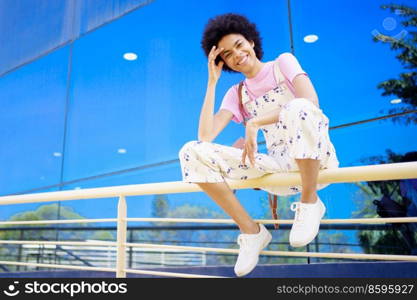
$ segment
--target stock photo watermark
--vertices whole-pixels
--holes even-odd
[[[92,283],[83,281],[79,282],[66,283],[60,282],[40,282],[36,280],[32,282],[27,282],[23,284],[19,284],[19,281],[15,281],[7,286],[7,288],[3,290],[3,294],[9,297],[14,297],[20,294],[31,295],[47,294],[68,295],[71,297],[81,294],[127,294],[127,283],[108,283],[104,281]]]
[[[397,29],[397,20],[393,17],[386,17],[382,22],[382,27],[388,32],[392,32],[392,34],[383,34],[378,31],[380,30],[374,29],[370,32],[374,37],[380,40],[384,40],[384,35],[392,38],[398,40],[402,39],[408,34],[407,30],[403,29],[399,32],[394,34],[394,30]],[[401,15],[405,12],[404,11],[400,9],[396,9],[395,11],[395,15]]]

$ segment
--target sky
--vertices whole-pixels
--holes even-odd
[[[19,7],[8,4],[9,15],[0,25],[0,40],[10,39],[0,56],[19,65],[23,58],[40,57],[8,73],[3,73],[9,66],[1,65],[0,88],[0,149],[0,194],[5,195],[65,182],[119,171],[178,158],[178,152],[186,142],[197,139],[199,113],[203,102],[207,77],[206,59],[200,46],[202,31],[209,17],[228,12],[242,13],[256,23],[261,33],[265,55],[263,61],[272,60],[282,53],[291,51],[286,1],[264,0],[255,5],[249,0],[178,1],[156,0],[113,21],[109,20],[124,12],[122,8],[93,6],[78,8],[77,26],[72,25],[68,6]],[[376,87],[380,82],[397,77],[404,69],[389,46],[371,41],[375,31],[392,36],[402,33],[401,16],[379,8],[385,1],[327,1],[291,1],[294,53],[316,88],[322,110],[330,120],[330,127],[381,116],[394,106],[390,102],[395,96],[383,97]],[[363,165],[361,159],[374,155],[385,155],[386,148],[402,154],[416,149],[417,142],[415,126],[407,126],[386,121],[378,121],[329,131],[342,167]],[[68,184],[63,189],[83,188],[182,180],[179,162],[163,166]],[[350,218],[357,207],[355,202],[363,199],[354,183],[333,184],[318,193],[326,205],[328,218]],[[94,199],[62,202],[87,218],[111,218],[116,216],[117,199]],[[202,193],[168,195],[172,205],[193,204],[219,210],[216,204]],[[263,216],[264,212],[259,200],[265,193],[242,189],[237,195],[253,217]],[[128,197],[129,217],[150,217],[152,196]],[[242,75],[223,72],[216,90],[216,111],[228,88],[242,79]],[[231,123],[214,142],[229,145],[244,134],[242,125]],[[1,206],[0,219],[5,220],[15,213],[35,208],[42,204],[31,204]],[[5,24],[19,14],[28,17],[18,18],[6,35]],[[123,59],[123,53],[134,52],[139,56],[134,62]],[[311,34],[319,36],[315,43],[304,43],[304,37]],[[120,1],[127,12],[138,1]],[[27,13],[31,8],[43,13],[44,18]],[[408,0],[401,3],[415,6],[415,1]],[[108,22],[104,25],[89,32],[95,25]],[[11,47],[23,42],[25,47]],[[71,44],[66,41],[78,36]]]

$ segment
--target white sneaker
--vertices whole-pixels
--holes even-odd
[[[320,225],[320,222],[323,217],[325,213],[326,209],[322,201],[317,196],[317,201],[313,204],[309,204],[297,202],[291,204],[291,210],[295,211],[295,215],[294,220],[289,237],[289,242],[292,247],[300,247],[304,246],[308,244],[315,238],[318,233]]]
[[[236,275],[240,277],[245,275],[249,273],[254,269],[258,262],[260,252],[269,244],[272,238],[271,234],[268,231],[262,224],[259,224],[260,232],[256,234],[240,234],[237,241],[240,247],[239,253],[234,269]]]

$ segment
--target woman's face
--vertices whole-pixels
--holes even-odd
[[[220,55],[229,68],[235,71],[245,73],[252,69],[256,63],[257,59],[254,49],[254,45],[253,41],[249,42],[243,35],[239,34],[230,34],[225,36],[220,40],[218,44],[218,48],[222,48],[224,49]]]

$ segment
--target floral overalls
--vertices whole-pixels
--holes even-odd
[[[242,103],[248,115],[247,120],[252,117],[259,116],[279,107],[281,109],[278,123],[266,125],[260,128],[264,135],[268,153],[255,153],[255,165],[252,167],[241,162],[243,149],[209,142],[197,141],[187,142],[181,149],[179,153],[183,181],[192,183],[201,182],[224,182],[224,178],[243,180],[257,178],[270,173],[289,172],[300,171],[295,159],[320,159],[320,169],[338,168],[339,164],[334,147],[330,140],[328,132],[329,120],[319,108],[314,105],[311,101],[304,98],[295,98],[286,84],[285,79],[278,66],[277,60],[274,64],[274,73],[278,86],[252,101],[244,84],[242,88]],[[292,195],[302,192],[302,186],[268,186],[260,188],[274,195]],[[317,184],[317,190],[322,189],[330,184]]]

